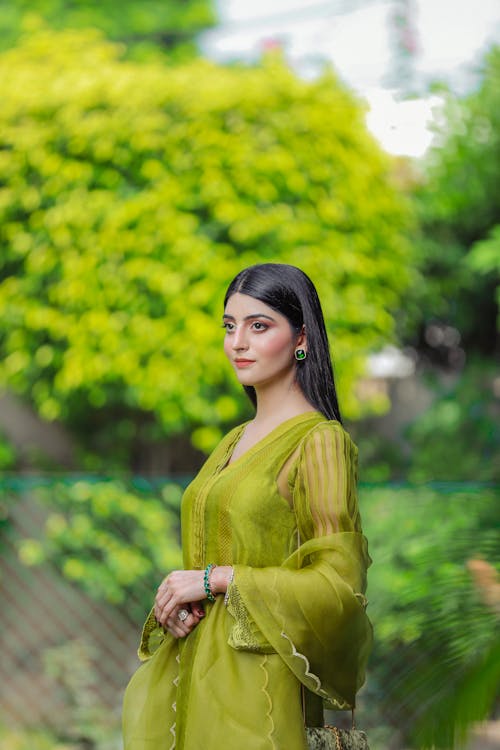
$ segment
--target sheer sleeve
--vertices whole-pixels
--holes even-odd
[[[295,511],[297,515],[299,528],[304,539],[325,536],[342,531],[360,531],[361,527],[357,501],[357,449],[339,423],[322,423],[312,430],[302,447],[298,461],[288,480],[293,494]]]
[[[229,590],[229,602],[237,601],[239,611],[251,624],[253,651],[258,642],[279,654],[303,684],[334,707],[346,708],[354,705],[356,692],[364,681],[365,667],[372,640],[372,629],[366,614],[366,570],[370,563],[366,540],[362,534],[356,492],[357,449],[338,422],[323,422],[312,429],[302,442],[297,458],[290,471],[289,480],[297,521],[297,550],[278,567],[256,568],[240,565],[234,565],[234,578]]]

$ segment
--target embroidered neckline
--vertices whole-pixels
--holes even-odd
[[[227,446],[223,461],[220,467],[219,472],[224,471],[229,469],[252,457],[254,453],[264,448],[268,442],[275,440],[294,426],[303,422],[314,419],[319,422],[326,419],[323,414],[317,411],[307,411],[289,418],[279,424],[249,448],[242,454],[232,461],[231,458],[239,442],[243,435],[245,429],[251,420],[249,420],[240,425],[233,439]]]

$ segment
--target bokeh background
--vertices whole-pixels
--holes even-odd
[[[11,0],[0,5],[0,742],[1,750],[120,750],[120,704],[125,684],[135,668],[138,632],[159,580],[180,563],[179,504],[183,488],[222,435],[251,411],[223,358],[220,322],[223,289],[239,269],[254,262],[273,261],[297,264],[313,278],[323,301],[345,420],[360,448],[360,505],[373,559],[367,594],[376,637],[367,683],[360,694],[358,723],[369,732],[372,750],[500,748],[498,689],[500,671],[499,474],[500,71],[500,11],[494,2],[451,3],[446,0],[219,1]]]

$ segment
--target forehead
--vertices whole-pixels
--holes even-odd
[[[243,318],[250,315],[255,315],[262,314],[277,320],[287,320],[284,316],[269,306],[251,296],[239,292],[232,295],[227,302],[224,313],[232,316],[236,318]]]

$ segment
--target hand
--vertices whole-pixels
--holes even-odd
[[[203,607],[199,602],[192,602],[192,603],[180,606],[174,609],[171,616],[169,617],[164,625],[165,629],[175,638],[181,638],[186,637],[189,633],[193,631],[205,614]],[[182,620],[178,616],[181,611],[188,612],[188,616]]]
[[[158,589],[155,600],[154,613],[157,621],[169,630],[168,622],[172,622],[177,630],[178,619],[174,622],[173,614],[182,608],[182,605],[201,601],[205,598],[204,581],[204,570],[179,570],[171,573],[163,580]]]
[[[155,600],[154,613],[157,621],[169,630],[171,626],[177,633],[179,629],[178,624],[173,615],[174,611],[178,612],[186,603],[198,603],[206,598],[204,583],[204,570],[179,570],[171,573],[163,580],[158,589]],[[226,592],[232,571],[231,566],[216,566],[212,571],[210,577],[211,590],[215,594]]]

